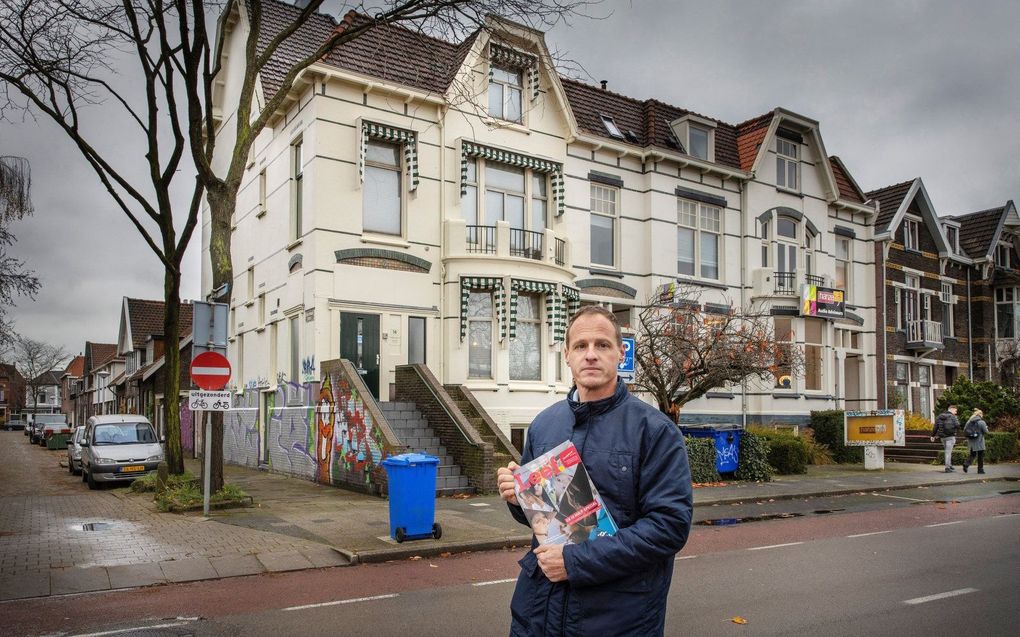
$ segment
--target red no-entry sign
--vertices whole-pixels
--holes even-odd
[[[202,389],[210,391],[222,390],[231,378],[231,367],[227,358],[218,352],[208,351],[200,354],[193,359],[190,367],[190,371],[193,382]]]

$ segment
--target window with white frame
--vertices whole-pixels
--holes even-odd
[[[290,341],[290,361],[289,370],[290,376],[289,380],[292,382],[299,382],[301,377],[300,372],[301,368],[300,363],[300,344],[299,321],[299,316],[291,316],[288,321]]]
[[[1020,313],[1018,306],[1020,302],[1020,288],[1008,287],[995,289],[996,321],[996,337],[1001,339],[1010,338],[1015,338],[1020,331],[1017,324]]]
[[[259,173],[258,182],[258,191],[259,201],[257,214],[260,216],[266,213],[267,209],[267,177],[266,170],[264,169]]]
[[[951,226],[945,226],[946,238],[951,252],[955,254],[959,252],[958,241],[958,228]]]
[[[791,351],[794,341],[793,322],[791,318],[781,317],[774,317],[774,337],[777,344],[777,354],[775,378],[775,387],[779,389],[792,389],[792,364],[791,359],[787,353]]]
[[[591,183],[590,264],[612,267],[616,267],[615,250],[615,243],[619,196],[620,192],[618,188],[598,183]]]
[[[761,222],[760,226],[762,243],[761,256],[762,263],[761,264],[763,268],[767,268],[769,265],[769,244],[770,236],[769,232],[770,226],[770,222],[766,220]]]
[[[850,285],[851,263],[851,238],[836,236],[836,242],[835,265],[836,264],[834,285],[836,289],[848,290]]]
[[[541,359],[543,352],[541,334],[541,306],[539,294],[520,293],[517,299],[516,338],[510,339],[510,380],[541,380]]]
[[[400,236],[402,233],[401,172],[401,145],[370,138],[365,145],[363,208],[363,231]]]
[[[625,139],[623,134],[612,117],[605,115],[600,115],[601,119],[606,130],[612,138]]]
[[[303,206],[303,141],[299,138],[292,146],[291,154],[292,176],[292,191],[291,222],[290,226],[291,232],[291,239],[296,241],[301,238],[302,228]]]
[[[688,127],[688,154],[699,159],[710,160],[710,143],[711,131],[705,128],[691,124]]]
[[[254,300],[255,296],[255,283],[254,268],[252,267],[247,269],[246,274],[246,285],[247,295],[246,299],[250,301]]]
[[[466,169],[462,185],[463,195],[461,202],[462,215],[467,225],[480,225],[495,227],[498,221],[506,221],[512,229],[543,233],[547,227],[549,220],[549,196],[548,175],[533,169],[520,168],[492,160],[473,158],[466,160]],[[480,203],[483,211],[483,216],[480,224],[478,211]],[[526,214],[528,200],[530,203],[530,215]],[[483,193],[483,200],[479,202],[479,192]]]
[[[792,273],[796,271],[798,258],[797,227],[797,221],[790,217],[779,216],[776,223],[776,256],[775,263],[777,272]]]
[[[799,186],[799,146],[794,142],[777,136],[777,149],[776,172],[777,185],[784,188],[792,190],[798,190]]]
[[[918,221],[911,219],[904,219],[904,246],[906,250],[920,251],[920,242],[919,238],[920,224]]]
[[[489,94],[489,115],[495,118],[517,123],[522,122],[523,86],[523,74],[521,70],[510,69],[493,64],[490,71]]]
[[[943,307],[942,321],[943,337],[954,337],[954,327],[953,306],[955,302],[953,291],[953,284],[950,282],[942,282],[940,299]]]
[[[817,236],[805,227],[803,234],[804,236],[803,245],[804,255],[805,273],[810,276],[814,274],[815,256],[814,252],[817,242]],[[813,283],[818,284],[818,280]]]
[[[909,329],[910,322],[921,318],[921,301],[919,292],[920,286],[920,280],[918,276],[909,274],[905,276],[905,288],[901,290],[902,300],[903,326]]]
[[[680,198],[677,202],[677,270],[678,274],[716,280],[720,278],[720,267],[719,258],[721,239],[722,211],[719,207]]]
[[[474,379],[492,379],[493,331],[494,327],[493,310],[493,297],[490,291],[471,291],[468,300],[468,306],[466,319],[467,325],[467,336],[469,344],[468,356],[469,362],[468,377]]]
[[[486,162],[484,174],[485,178],[485,225],[495,226],[497,221],[507,221],[512,228],[524,229],[525,215],[525,188],[526,180],[525,171],[519,168],[494,162]]]
[[[1000,243],[996,246],[995,259],[995,265],[1002,268],[1010,268],[1010,245],[1006,243]]]
[[[479,225],[478,216],[478,159],[470,159],[465,161],[466,169],[462,186],[463,195],[461,199],[461,204],[462,216],[468,226]]]
[[[825,321],[820,319],[804,319],[805,328],[804,337],[805,344],[804,348],[805,358],[805,390],[812,391],[821,391],[823,387],[823,338]]]

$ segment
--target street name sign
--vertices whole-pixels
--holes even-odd
[[[193,359],[190,369],[192,380],[199,388],[210,391],[215,391],[223,389],[229,381],[231,376],[231,367],[227,358],[218,352],[208,351],[200,354]]]

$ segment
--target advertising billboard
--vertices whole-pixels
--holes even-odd
[[[903,410],[877,410],[875,411],[845,411],[844,443],[848,446],[905,446],[905,419]]]
[[[801,288],[801,315],[808,317],[828,318],[832,319],[845,317],[845,290],[827,288],[809,284],[804,284]]]

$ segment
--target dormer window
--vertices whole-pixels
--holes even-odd
[[[717,122],[694,115],[688,115],[670,122],[670,127],[677,141],[683,147],[682,151],[690,156],[701,160],[714,162],[714,134]]]
[[[799,189],[799,147],[795,142],[781,137],[777,137],[776,183],[779,187],[795,191]]]
[[[495,118],[517,123],[522,122],[522,105],[523,85],[522,72],[494,65],[491,68],[489,90],[489,115]]]
[[[612,117],[604,115],[600,115],[603,124],[610,136],[620,139],[624,139],[624,136]]]
[[[945,227],[947,242],[951,251],[954,255],[959,252],[958,237],[958,228],[950,226]]]
[[[995,261],[995,266],[1003,268],[1010,268],[1010,248],[1009,244],[1001,243],[996,246]]]
[[[920,251],[919,235],[920,225],[918,221],[911,219],[904,219],[904,245],[905,249],[915,251]]]
[[[710,134],[709,130],[696,125],[690,125],[688,135],[688,154],[699,159],[709,160],[709,148]]]

